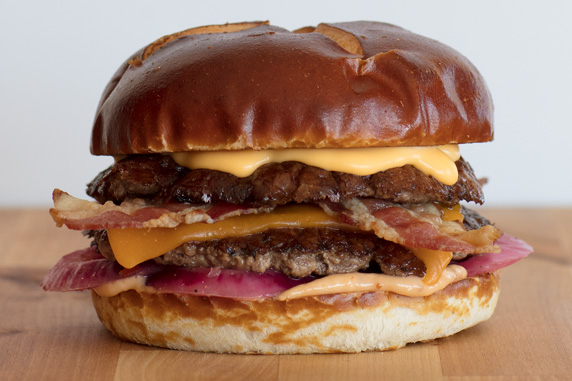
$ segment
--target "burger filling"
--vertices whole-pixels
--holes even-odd
[[[93,288],[110,295],[128,286],[161,292],[197,292],[205,295],[252,298],[274,296],[280,299],[348,290],[390,290],[404,294],[429,295],[468,275],[479,275],[483,270],[471,268],[472,257],[500,259],[512,255],[510,250],[497,256],[500,248],[494,244],[503,234],[477,213],[459,205],[460,201],[483,202],[482,189],[471,168],[462,158],[450,162],[458,174],[457,180],[448,185],[409,164],[366,175],[332,171],[295,161],[263,164],[247,176],[241,177],[214,169],[191,169],[176,162],[170,155],[129,155],[101,173],[88,185],[88,192],[97,202],[79,200],[59,190],[54,191],[54,208],[50,211],[57,224],[85,232],[93,239],[92,248],[65,256],[42,284],[45,288],[60,291]],[[245,282],[253,286],[244,294],[243,286],[221,287]],[[522,257],[524,249],[503,265]],[[331,278],[337,282],[335,287],[322,281]],[[87,274],[80,279],[69,274]],[[293,295],[284,293],[294,286]]]
[[[269,163],[258,168],[248,177],[238,177],[229,173],[207,169],[189,169],[178,164],[169,155],[138,155],[125,158],[101,173],[88,186],[88,194],[102,204],[111,201],[117,205],[140,198],[149,204],[229,204],[274,208],[280,205],[307,203],[313,204],[326,203],[321,206],[334,215],[330,208],[344,200],[371,198],[403,205],[407,208],[419,208],[422,204],[431,203],[446,208],[457,205],[461,200],[483,203],[482,187],[469,165],[461,158],[455,162],[458,173],[458,181],[452,185],[446,185],[409,165],[365,176],[329,171],[297,162]],[[187,241],[152,259],[159,264],[181,266],[192,268],[212,267],[244,270],[258,273],[273,270],[295,278],[357,272],[372,272],[395,276],[410,276],[425,277],[427,264],[408,247],[383,238],[369,231],[353,229],[350,223],[347,229],[314,227],[306,228],[292,227],[274,228],[237,237],[226,237],[199,241],[193,240]],[[463,208],[456,218],[461,230],[476,230],[491,224],[473,211]],[[111,260],[116,260],[106,229],[89,231],[102,255]],[[450,257],[454,260],[462,260],[470,253],[456,250]]]

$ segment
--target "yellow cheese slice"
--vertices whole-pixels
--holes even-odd
[[[308,205],[293,205],[276,208],[272,213],[255,214],[232,217],[211,224],[203,223],[186,224],[173,228],[149,228],[145,229],[137,228],[111,229],[107,230],[109,241],[117,262],[126,268],[131,268],[147,260],[155,258],[189,241],[201,241],[231,237],[236,237],[259,233],[267,229],[286,228],[298,228],[321,227],[338,228],[346,230],[352,230],[357,229],[325,213],[320,207]]]
[[[208,169],[221,171],[233,174],[239,177],[246,177],[250,175],[260,166],[269,163],[296,161],[327,170],[347,173],[364,176],[409,164],[426,174],[432,176],[442,183],[448,185],[456,184],[458,177],[458,172],[455,163],[460,157],[458,145],[450,145],[419,147],[387,147],[324,149],[287,149],[265,150],[183,152],[170,154],[179,165],[192,169]]]

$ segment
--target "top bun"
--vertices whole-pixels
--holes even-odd
[[[410,146],[419,146],[490,141],[493,137],[491,97],[481,75],[465,57],[447,46],[392,25],[374,22],[355,22],[327,24],[290,31],[261,21],[194,28],[161,38],[133,55],[118,70],[106,88],[97,110],[92,136],[91,152],[98,155],[115,155],[212,150]]]

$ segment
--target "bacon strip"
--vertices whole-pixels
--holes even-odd
[[[445,251],[468,253],[476,253],[499,252],[498,247],[494,246],[494,241],[502,235],[501,231],[489,224],[477,230],[466,231],[461,222],[443,220],[437,207],[433,203],[405,205],[374,199],[354,199],[339,203],[325,202],[320,204],[327,213],[337,216],[342,222],[356,226],[366,231],[372,231],[381,238],[409,247]],[[64,225],[71,229],[80,230],[96,230],[112,228],[138,228],[175,227],[179,225],[200,222],[212,223],[236,215],[271,212],[272,208],[243,206],[224,203],[201,205],[179,204],[150,205],[142,200],[125,201],[118,205],[108,202],[104,204],[78,199],[56,188],[53,195],[55,207],[49,210],[54,220],[59,226]]]
[[[54,208],[50,209],[50,214],[58,226],[65,225],[72,230],[95,230],[113,228],[140,228],[175,227],[181,224],[188,224],[198,222],[212,223],[230,217],[245,214],[268,212],[273,208],[265,207],[253,207],[228,204],[202,205],[177,204],[173,203],[160,205],[149,205],[143,200],[124,201],[121,205],[116,205],[111,202],[107,202],[103,205],[96,202],[78,199],[56,188],[53,193]]]
[[[502,234],[500,230],[490,225],[485,226],[477,230],[466,231],[461,222],[443,220],[437,207],[431,203],[411,206],[407,207],[402,205],[375,199],[353,199],[340,204],[326,203],[321,203],[322,208],[329,214],[338,216],[342,221],[353,224],[364,230],[372,230],[378,237],[409,247],[445,251],[471,253],[499,252],[499,248],[493,244]]]

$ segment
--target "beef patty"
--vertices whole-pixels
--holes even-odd
[[[384,240],[368,232],[353,232],[327,228],[285,228],[271,230],[243,237],[237,237],[206,241],[195,241],[187,242],[154,260],[160,264],[193,267],[216,267],[243,270],[262,273],[269,269],[281,272],[293,278],[299,278],[311,275],[320,276],[331,274],[362,271],[379,272],[390,275],[403,276],[412,275],[423,276],[426,266],[411,252],[403,246]],[[101,253],[108,259],[114,259],[105,231],[93,232],[94,239]]]
[[[87,193],[101,203],[110,200],[117,204],[129,199],[142,198],[157,203],[172,201],[183,203],[205,203],[226,202],[235,204],[266,205],[270,206],[281,205],[291,202],[303,203],[327,200],[334,202],[345,199],[370,197],[400,203],[414,203],[437,202],[452,206],[463,200],[482,204],[484,200],[482,189],[471,168],[462,158],[455,163],[460,177],[456,184],[448,186],[425,174],[410,165],[392,169],[367,176],[359,176],[345,173],[333,172],[296,162],[272,163],[259,167],[250,177],[240,178],[228,173],[204,169],[190,170],[175,163],[170,156],[160,155],[134,155],[124,159],[99,174],[88,186]]]

